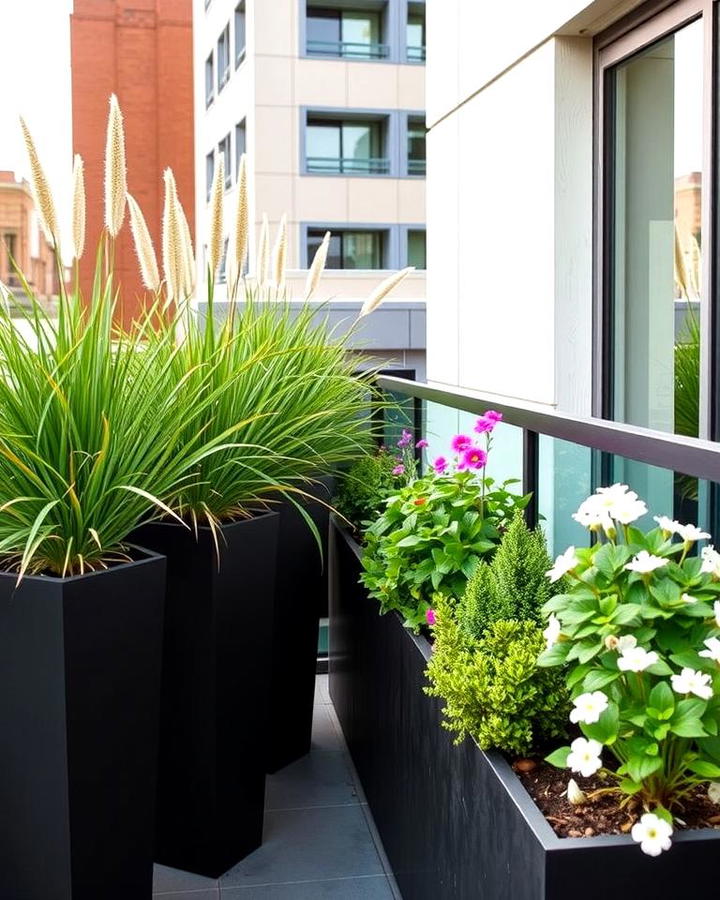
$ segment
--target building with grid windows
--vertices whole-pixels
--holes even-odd
[[[401,0],[274,0],[272,4],[244,0],[194,0],[196,211],[199,236],[206,234],[208,199],[218,157],[223,156],[226,175],[226,222],[231,220],[240,155],[247,152],[251,213],[249,268],[252,275],[262,214],[267,214],[273,231],[285,212],[288,222],[288,285],[293,297],[302,297],[306,269],[326,230],[333,232],[321,299],[332,299],[331,314],[346,319],[383,276],[383,272],[411,265],[417,268],[368,326],[370,345],[406,367],[424,372],[425,224],[425,114],[424,110],[425,4]],[[198,266],[205,272],[205,248],[198,247]]]

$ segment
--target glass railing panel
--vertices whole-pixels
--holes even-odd
[[[589,546],[589,535],[587,530],[572,519],[572,515],[593,490],[593,451],[587,447],[543,435],[539,436],[538,458],[538,480],[537,505],[540,522],[547,539],[549,551],[553,556],[562,552],[569,546]]]
[[[423,46],[407,46],[406,51],[407,60],[410,62],[416,62],[420,63],[425,61],[426,57],[426,48]]]
[[[389,160],[385,158],[361,158],[347,157],[343,158],[329,157],[306,157],[306,169],[308,173],[315,174],[389,174]]]
[[[354,42],[332,41],[308,40],[306,46],[307,55],[364,60],[383,59],[389,56],[389,46],[381,43],[360,43]]]
[[[426,175],[426,160],[412,159],[408,159],[408,174],[417,175]]]

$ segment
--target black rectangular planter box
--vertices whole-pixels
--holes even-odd
[[[307,491],[323,502],[298,499],[312,519],[322,539],[322,552],[307,522],[292,503],[285,501],[279,509],[280,518],[277,566],[275,616],[273,632],[273,658],[270,680],[270,720],[268,724],[268,751],[267,772],[274,773],[310,752],[317,657],[319,617],[324,614],[323,605],[327,597],[327,543],[329,508],[333,481],[329,476]]]
[[[440,726],[442,701],[423,694],[425,664],[432,650],[428,642],[406,630],[397,614],[379,615],[377,606],[358,583],[360,550],[351,537],[333,522],[330,539],[330,693],[397,882],[406,900],[598,900],[615,897],[636,900],[676,900],[690,891],[709,896],[716,896],[720,832],[709,830],[675,833],[671,850],[657,858],[646,857],[629,836],[558,838],[501,754],[483,752],[468,741],[455,747],[450,734]]]
[[[18,576],[0,572],[0,897],[4,900],[150,900],[152,893],[155,791],[165,575],[164,558],[137,550],[137,560],[103,571],[65,578],[29,576],[16,585]]]
[[[136,531],[136,540],[166,555],[168,569],[163,660],[158,791],[156,862],[216,878],[262,844],[268,704],[268,674],[270,667],[279,514],[270,512],[220,527],[220,567],[209,527],[198,528],[198,535],[178,524],[160,522],[147,525]]]

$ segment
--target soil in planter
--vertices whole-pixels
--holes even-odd
[[[568,774],[545,762],[522,760],[512,766],[524,786],[558,836],[563,837],[589,837],[601,834],[627,834],[643,812],[638,803],[631,802],[622,809],[618,809],[619,794],[606,794],[596,798],[591,802],[575,805],[570,803],[566,795]],[[676,813],[685,826],[676,820],[675,828],[720,828],[720,807],[708,799],[706,786],[699,787],[684,800],[684,808]],[[574,773],[575,781],[586,794],[611,786],[611,782],[595,776],[586,779]]]

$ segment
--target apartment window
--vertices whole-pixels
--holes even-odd
[[[339,119],[308,115],[306,130],[306,169],[308,173],[323,174],[377,175],[389,173],[389,162],[385,150],[385,124],[383,120]]]
[[[208,201],[210,197],[214,175],[214,152],[209,152],[206,157],[206,194]]]
[[[409,117],[407,131],[407,174],[424,176],[426,173],[426,131],[424,119],[420,118]]]
[[[423,270],[426,269],[426,229],[408,229],[407,234],[407,265]]]
[[[217,42],[217,88],[219,94],[229,79],[230,75],[230,48],[229,25],[226,25]]]
[[[211,52],[206,61],[205,66],[205,76],[206,98],[206,107],[210,105],[214,98],[214,73],[213,54]]]
[[[235,10],[235,64],[236,68],[242,63],[245,58],[246,50],[246,36],[245,3],[241,2],[237,6]]]
[[[389,47],[382,43],[383,31],[383,10],[345,9],[336,9],[308,4],[306,19],[306,51],[308,55],[326,57],[336,57],[367,60],[388,57]]]
[[[682,0],[634,28],[624,27],[596,38],[599,101],[597,130],[598,156],[605,160],[596,202],[601,218],[597,228],[598,324],[595,357],[595,412],[613,420],[687,436],[719,437],[718,361],[699,349],[707,341],[706,323],[717,320],[717,305],[707,287],[718,279],[709,234],[703,232],[703,221],[711,221],[709,187],[704,169],[716,124],[703,119],[704,70],[710,66],[705,50],[705,30],[712,26],[700,15],[704,5],[698,0]],[[624,461],[613,463],[612,478],[629,482],[652,508],[661,508],[684,521],[703,519],[697,480]]]
[[[246,120],[244,119],[235,125],[235,167],[236,177],[239,170],[240,160],[242,156],[246,151]]]
[[[231,136],[229,132],[218,144],[218,153],[223,157],[224,171],[224,186],[226,190],[231,186],[232,182],[231,153]]]
[[[332,269],[380,269],[384,267],[387,235],[385,230],[365,229],[353,229],[337,230],[329,229],[333,231],[330,241],[326,266]],[[328,228],[308,228],[307,237],[307,257],[308,263],[312,260]]]
[[[225,238],[223,245],[223,249],[218,272],[218,279],[220,283],[224,283],[227,279],[227,257],[228,253],[229,239]]]
[[[408,5],[406,35],[406,54],[408,62],[416,62],[420,63],[425,61],[425,3],[410,3]]]

